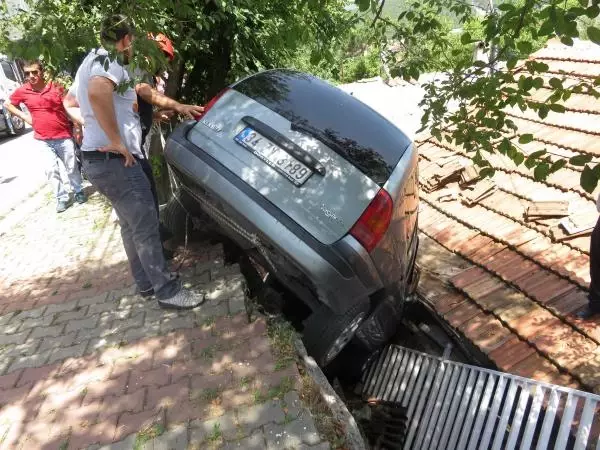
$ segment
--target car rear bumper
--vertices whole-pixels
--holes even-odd
[[[190,122],[177,128],[169,138],[165,151],[166,160],[174,170],[186,191],[191,194],[202,210],[208,214],[222,227],[224,232],[248,248],[255,248],[275,271],[274,275],[286,285],[304,284],[307,279],[310,285],[308,289],[322,302],[329,306],[334,313],[341,314],[357,302],[366,302],[371,294],[381,287],[381,282],[367,253],[354,246],[352,240],[344,239],[333,245],[323,245],[261,195],[219,162],[186,139],[187,132],[195,122]]]

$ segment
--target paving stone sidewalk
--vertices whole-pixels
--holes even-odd
[[[300,399],[300,376],[294,361],[276,359],[264,319],[249,320],[245,310],[245,282],[236,265],[225,265],[221,245],[202,244],[174,262],[183,266],[182,277],[192,288],[208,292],[206,304],[191,312],[162,311],[155,302],[134,295],[117,226],[108,221],[110,211],[95,193],[87,205],[78,205],[58,217],[46,191],[28,201],[39,203],[0,237],[0,288],[0,449],[184,449],[225,448],[256,449],[326,449],[330,446],[318,433],[310,413]]]

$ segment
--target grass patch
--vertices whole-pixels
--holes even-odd
[[[333,418],[332,414],[328,406],[324,401],[318,386],[310,376],[305,373],[301,373],[302,386],[299,395],[303,402],[311,412],[317,430],[322,437],[328,441],[333,449],[346,448],[346,442],[344,434],[345,427],[343,423]]]
[[[161,424],[155,424],[141,431],[137,434],[133,449],[134,450],[141,450],[145,443],[157,437],[162,435],[165,431],[165,427]]]
[[[256,390],[254,393],[254,402],[257,404],[264,403],[267,401],[274,399],[282,399],[285,395],[285,394],[293,389],[293,381],[291,377],[284,377],[278,385],[270,388],[266,393],[260,390]]]
[[[63,442],[62,442],[60,446],[59,445],[59,450],[67,450],[69,445],[69,441],[68,440]]]
[[[200,391],[196,398],[202,400],[206,402],[213,402],[219,399],[219,398],[221,394],[221,390],[216,388],[208,388]]]
[[[247,389],[254,378],[250,376],[244,376],[240,381],[240,385],[243,389]]]
[[[84,283],[82,286],[83,289],[88,289],[92,287],[92,283],[88,281],[89,282]]]
[[[208,440],[211,442],[215,442],[221,439],[222,437],[222,433],[220,429],[220,424],[216,422],[213,426],[213,430],[212,431],[208,436]]]
[[[279,319],[278,319],[269,324],[268,333],[272,350],[275,358],[275,369],[276,371],[284,369],[296,360],[296,352],[294,346],[294,339],[296,334],[295,330],[289,322]]]

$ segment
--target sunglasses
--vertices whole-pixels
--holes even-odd
[[[38,70],[33,70],[31,71],[24,71],[24,74],[27,76],[32,75],[34,76],[39,75],[40,71]]]

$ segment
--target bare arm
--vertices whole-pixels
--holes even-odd
[[[124,145],[120,135],[115,113],[113,97],[113,91],[116,85],[106,77],[96,76],[89,81],[88,90],[88,97],[95,116],[100,126],[107,136],[110,142],[110,144],[98,150],[103,151],[110,151],[122,154],[125,158],[125,166],[130,166],[136,163],[133,157]]]
[[[173,110],[191,119],[199,115],[204,111],[203,107],[195,105],[190,105],[182,104],[166,96],[150,86],[148,83],[141,83],[136,86],[136,93],[147,102],[155,106],[165,109]]]
[[[63,105],[70,119],[76,124],[80,126],[84,126],[84,122],[76,97],[70,93],[67,93],[63,100]]]
[[[32,119],[30,115],[25,113],[19,108],[13,105],[10,101],[6,101],[4,104],[5,108],[12,114],[15,116],[20,118],[30,125],[32,125]]]

